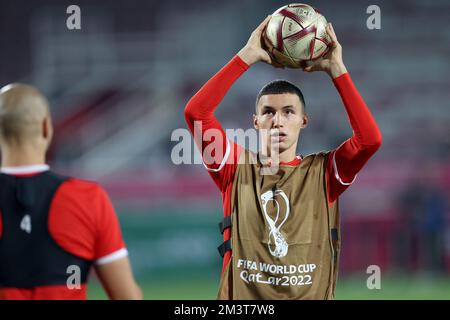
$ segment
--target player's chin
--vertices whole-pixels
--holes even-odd
[[[285,151],[289,148],[289,145],[287,141],[278,141],[274,142],[271,143],[273,143],[272,147],[274,148],[272,149],[278,149],[279,154],[280,153],[283,153]]]

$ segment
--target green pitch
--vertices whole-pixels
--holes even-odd
[[[336,293],[336,300],[347,300],[354,299],[361,300],[384,299],[399,299],[403,300],[416,299],[450,299],[450,277],[428,277],[424,276],[416,277],[412,276],[402,278],[394,276],[390,276],[382,279],[381,284],[381,289],[368,290],[366,286],[366,282],[365,278],[341,278],[338,282]],[[217,281],[208,281],[198,278],[189,280],[166,281],[148,280],[139,282],[144,294],[145,299],[155,300],[162,299],[174,300],[181,299],[193,300],[202,299],[210,300],[215,299],[218,285]],[[88,299],[106,299],[106,296],[98,283],[93,281],[90,285]]]

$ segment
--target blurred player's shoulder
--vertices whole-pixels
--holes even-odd
[[[93,192],[98,192],[103,190],[103,188],[98,182],[89,180],[82,179],[74,177],[67,177],[69,178],[65,181],[65,185],[69,188],[72,188],[81,192],[88,192],[86,193]]]
[[[58,191],[57,194],[58,197],[63,197],[67,200],[71,200],[80,202],[87,201],[86,204],[92,205],[93,203],[89,201],[94,201],[98,199],[103,199],[108,197],[106,192],[102,186],[98,182],[76,178],[74,177],[69,177],[61,186]]]
[[[110,226],[114,228],[115,224],[113,220],[115,216],[115,212],[112,206],[109,198],[106,192],[100,184],[96,182],[70,177],[64,182],[56,192],[51,205],[49,216],[49,231],[53,238],[62,248],[71,253],[89,260],[97,258],[99,249],[97,242],[102,234],[106,232],[105,226]]]
[[[71,177],[62,184],[55,194],[51,207],[51,213],[56,212],[58,216],[77,217],[78,222],[81,220],[93,226],[99,224],[99,220],[105,213],[105,211],[114,211],[109,197],[103,187],[97,182]]]

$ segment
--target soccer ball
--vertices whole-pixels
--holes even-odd
[[[271,57],[277,62],[289,68],[300,68],[301,61],[315,60],[321,57],[327,53],[332,40],[328,35],[325,29],[327,22],[324,16],[311,6],[304,4],[290,4],[280,8],[273,13],[269,22],[263,35],[264,42]]]

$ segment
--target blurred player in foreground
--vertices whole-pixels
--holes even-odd
[[[341,97],[354,134],[334,150],[312,154],[305,157],[296,154],[299,135],[308,123],[304,99],[300,89],[286,81],[274,81],[263,87],[257,97],[253,126],[261,133],[264,129],[269,132],[265,141],[266,154],[272,160],[263,162],[262,157],[227,139],[223,138],[210,163],[205,165],[221,192],[223,201],[224,219],[220,225],[224,236],[224,242],[218,249],[224,259],[218,299],[333,299],[338,271],[340,243],[338,198],[353,182],[357,174],[381,145],[382,136],[368,108],[355,87],[342,59],[342,49],[330,23],[325,29],[332,40],[330,51],[322,59],[307,63],[302,69],[307,72],[322,71],[328,74]],[[201,132],[216,128],[225,138],[225,132],[214,115],[214,111],[235,81],[251,66],[260,61],[275,65],[268,53],[261,47],[261,35],[268,21],[269,16],[253,33],[244,47],[192,97],[185,109],[185,117],[191,131],[197,130],[194,121],[201,121]],[[209,155],[203,153],[213,141],[196,141],[201,148],[204,162]],[[273,175],[262,174],[261,169],[267,165],[279,167]],[[278,148],[278,153],[271,152]]]
[[[134,279],[117,217],[108,196],[100,186],[95,183],[57,175],[51,171],[45,161],[45,155],[52,138],[53,129],[47,100],[41,93],[31,86],[20,84],[11,84],[0,89],[0,138],[1,162],[0,185],[0,299],[86,299],[88,271],[94,266],[97,274],[110,299],[142,299],[142,294]]]

